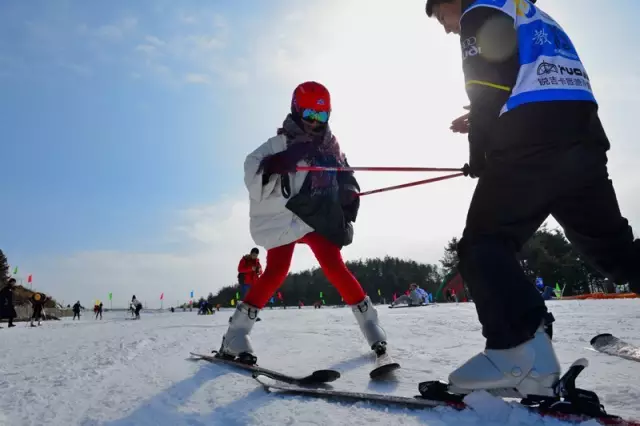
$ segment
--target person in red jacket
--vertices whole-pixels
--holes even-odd
[[[238,280],[242,299],[243,301],[251,286],[258,280],[258,278],[262,273],[262,269],[259,258],[259,249],[254,247],[249,254],[242,257],[238,265]]]

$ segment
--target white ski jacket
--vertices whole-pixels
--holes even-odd
[[[291,193],[287,199],[282,194],[280,175],[271,175],[267,184],[263,185],[262,172],[258,171],[262,158],[285,150],[287,141],[285,135],[278,135],[271,138],[246,157],[244,165],[245,176],[244,180],[250,196],[250,233],[255,243],[260,246],[269,249],[285,245],[296,241],[314,230],[285,207],[288,200],[299,192],[308,173],[306,171],[289,174]],[[297,166],[304,166],[309,165],[304,161],[300,161]]]

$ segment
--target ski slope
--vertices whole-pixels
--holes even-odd
[[[143,425],[237,426],[244,425],[422,425],[443,426],[466,425],[561,425],[561,421],[528,415],[521,409],[487,407],[460,412],[442,408],[432,411],[403,409],[378,405],[339,403],[302,397],[267,393],[249,376],[220,365],[190,359],[189,352],[217,349],[232,311],[224,310],[212,316],[197,316],[195,312],[142,313],[142,321],[128,321],[126,313],[106,313],[102,321],[95,321],[89,312],[79,321],[44,322],[42,327],[30,328],[23,323],[12,329],[0,329],[0,425],[106,425],[110,426]],[[341,308],[265,310],[253,331],[254,344],[262,366],[302,375],[319,368],[333,368],[342,371],[342,378],[332,384],[335,388],[356,391],[383,392],[409,396],[416,394],[418,381],[446,378],[450,370],[484,347],[473,303],[394,310],[379,306],[381,320],[388,332],[390,352],[404,368],[395,374],[396,381],[371,383],[368,378],[373,359],[349,309]],[[591,364],[579,379],[579,386],[596,391],[609,413],[640,420],[640,369],[637,363],[602,354],[589,349],[589,340],[598,333],[610,332],[629,342],[640,342],[640,302],[636,300],[586,301],[556,301],[548,303],[556,318],[554,341],[564,369],[579,357],[586,357]]]

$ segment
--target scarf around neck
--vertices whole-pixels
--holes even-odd
[[[339,144],[336,138],[332,133],[328,123],[324,128],[322,132],[314,133],[306,132],[294,119],[290,113],[284,121],[282,126],[277,133],[285,135],[287,139],[287,148],[294,144],[305,143],[309,144],[309,148],[301,158],[305,160],[310,166],[339,167],[344,167],[346,163],[344,155],[341,151]],[[324,192],[338,189],[337,172],[329,171],[324,171],[320,172],[310,172],[311,186],[312,193]]]

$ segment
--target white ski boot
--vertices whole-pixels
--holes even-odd
[[[246,303],[242,302],[238,304],[233,316],[229,320],[229,326],[223,338],[222,344],[218,352],[218,356],[230,359],[236,359],[241,362],[249,364],[254,364],[258,361],[254,354],[249,334],[257,320],[260,309],[254,307]]]
[[[488,349],[476,355],[449,375],[449,391],[461,394],[467,394],[477,390],[485,390],[498,396],[523,398],[532,397],[555,397],[554,387],[561,375],[561,368],[551,341],[543,324],[537,331],[532,339],[514,348],[503,350],[492,350]]]
[[[378,356],[386,353],[386,339],[387,337],[385,332],[379,323],[377,311],[367,295],[363,301],[351,307],[355,317],[361,330],[372,350],[374,350]]]

